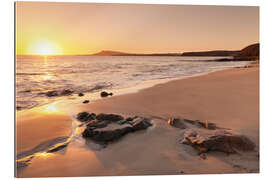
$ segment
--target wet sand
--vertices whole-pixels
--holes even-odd
[[[58,137],[70,135],[73,120],[71,116],[82,111],[87,111],[97,113],[114,113],[124,115],[138,115],[152,118],[155,125],[149,129],[127,135],[118,141],[109,145],[105,148],[81,137],[78,129],[68,146],[54,153],[45,153],[41,156],[34,157],[26,167],[18,169],[17,177],[44,177],[77,176],[122,175],[180,174],[217,173],[232,173],[259,172],[259,156],[258,152],[259,142],[259,70],[257,66],[252,68],[237,68],[186,79],[172,81],[142,90],[137,93],[115,96],[86,104],[66,102],[48,109],[57,110],[57,112],[45,113],[26,111],[17,113],[17,152],[28,150],[44,141]],[[166,120],[171,117],[180,117],[189,119],[213,122],[222,127],[228,128],[245,135],[255,142],[257,147],[255,152],[243,152],[239,154],[227,155],[223,153],[213,152],[209,153],[206,160],[201,159],[193,148],[179,142],[183,136],[183,131],[168,125]],[[58,110],[65,107],[65,112]],[[53,123],[47,123],[50,118]]]

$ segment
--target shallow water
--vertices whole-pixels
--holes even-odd
[[[198,61],[194,62],[191,60],[212,60],[220,57],[181,57],[171,56],[167,57],[163,56],[80,56],[50,56],[46,57],[38,56],[17,56],[16,63],[16,98],[17,106],[21,109],[30,108],[54,101],[56,97],[48,97],[43,93],[52,90],[59,92],[65,89],[73,90],[75,94],[80,92],[87,93],[96,93],[103,90],[116,91],[120,89],[130,89],[143,83],[155,84],[177,78],[183,78],[221,70],[233,67],[246,65],[248,62],[210,62]],[[143,88],[145,86],[139,86]]]

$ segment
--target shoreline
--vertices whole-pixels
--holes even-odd
[[[125,94],[136,93],[142,90],[150,88],[160,84],[169,83],[167,82],[185,79],[189,79],[189,78],[201,76],[217,72],[229,70],[228,69],[240,68],[244,68],[250,66],[253,62],[254,61],[250,62],[246,65],[234,67],[227,67],[223,69],[219,70],[215,70],[210,72],[206,72],[200,73],[193,75],[170,78],[158,79],[153,80],[149,80],[138,83],[131,87],[122,88],[116,89],[101,89],[97,91],[91,92],[83,92],[84,96],[80,97],[75,93],[74,93],[70,95],[57,96],[53,99],[49,100],[49,102],[37,105],[30,108],[22,108],[18,109],[16,106],[16,112],[20,112],[30,110],[34,108],[38,108],[58,101],[64,101],[68,99],[69,99],[77,101],[82,101],[86,96],[90,98],[90,102],[98,101],[103,99],[104,98],[100,97],[100,92],[103,91],[108,91],[113,92],[114,96],[125,95]],[[50,97],[42,97],[45,98],[50,99]]]
[[[210,173],[226,173],[259,172],[259,167],[256,153],[247,153],[243,156],[233,155],[224,158],[224,155],[214,152],[209,155],[208,159],[203,161],[199,159],[197,155],[186,152],[193,150],[188,147],[182,147],[178,142],[179,134],[179,130],[170,127],[164,119],[168,119],[171,117],[182,117],[195,120],[208,120],[222,127],[229,128],[247,135],[256,145],[259,149],[259,134],[258,83],[259,69],[255,67],[250,68],[232,68],[199,76],[182,79],[173,80],[165,83],[157,84],[149,88],[142,89],[135,93],[131,93],[118,95],[84,104],[75,100],[67,100],[53,103],[22,112],[20,111],[16,113],[21,119],[21,123],[31,131],[29,124],[37,129],[36,134],[32,132],[31,135],[40,135],[35,137],[46,137],[41,143],[58,137],[69,136],[71,127],[72,118],[79,112],[86,111],[98,113],[114,113],[124,115],[136,115],[153,118],[155,126],[145,132],[140,132],[128,135],[124,139],[117,142],[104,149],[100,149],[94,144],[90,142],[90,144],[78,134],[70,143],[67,148],[51,154],[33,158],[30,165],[18,171],[17,177],[46,177],[72,176],[127,175],[178,174],[181,169],[187,174]],[[152,167],[144,161],[135,161],[134,157],[129,156],[131,152],[138,154],[132,146],[136,146],[147,149],[139,154],[138,158],[154,162],[158,164],[164,163],[156,167]],[[35,141],[26,135],[20,134],[23,142],[31,142],[28,149],[37,145],[38,139]],[[42,125],[33,123],[39,120],[47,125],[48,118],[53,120],[54,124],[46,129]],[[25,120],[28,116],[32,116],[34,112],[41,116],[34,116],[32,120]],[[58,171],[65,171],[65,168],[72,170],[63,174],[59,174]],[[235,168],[233,163],[236,158],[240,161]],[[114,157],[115,152],[121,152],[121,156]],[[145,145],[152,142],[153,149]],[[90,155],[90,163],[84,160]],[[40,133],[40,128],[44,129],[44,134]],[[46,167],[52,163],[56,164],[52,167]],[[193,170],[194,163],[199,167]],[[112,163],[110,162],[117,162],[121,164]],[[78,163],[81,167],[76,167]],[[24,124],[28,121],[28,125]],[[248,161],[250,164],[246,165]]]

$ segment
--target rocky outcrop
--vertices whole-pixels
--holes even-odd
[[[246,47],[241,50],[236,56],[237,57],[259,57],[260,52],[259,45],[260,47],[259,43],[255,43],[257,44],[253,44]]]
[[[151,120],[146,118],[140,117],[130,117],[125,119],[125,118],[119,115],[115,114],[106,114],[102,113],[97,115],[94,119],[89,118],[90,113],[84,112],[83,112],[78,114],[77,119],[84,122],[90,120],[82,134],[83,138],[89,138],[97,142],[101,142],[104,143],[114,141],[119,139],[125,135],[132,132],[140,130],[146,129],[151,126],[152,126]]]
[[[124,119],[122,116],[115,114],[107,114],[101,113],[97,115],[96,118],[97,120],[102,121],[109,121],[113,122],[120,121]]]
[[[234,153],[238,151],[238,150],[245,151],[250,151],[254,150],[255,146],[255,144],[249,139],[245,136],[237,134],[227,130],[216,130],[212,131],[198,130],[187,130],[184,134],[184,138],[182,142],[184,144],[192,145],[194,148],[198,149],[200,153],[202,153],[210,151],[218,151],[228,153]]]
[[[85,122],[93,120],[96,118],[96,114],[95,113],[81,112],[77,114],[77,119],[82,122]]]

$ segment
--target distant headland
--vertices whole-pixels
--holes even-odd
[[[235,51],[227,50],[223,50],[203,51],[186,52],[180,53],[151,53],[147,54],[141,53],[129,53],[117,51],[105,50],[99,52],[91,55],[96,56],[230,56],[235,58],[236,59],[246,58],[250,59],[249,58],[259,57],[259,43],[257,43],[248,46],[240,50],[233,50]]]

